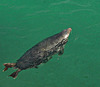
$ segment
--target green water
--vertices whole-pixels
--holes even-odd
[[[100,87],[100,25],[100,4],[98,0],[27,0],[29,1],[21,0],[0,0],[0,87]],[[49,36],[50,36],[63,30],[68,28],[70,27],[72,28],[72,32],[69,38],[69,42],[66,45],[64,54],[61,56],[54,56],[50,61],[45,64],[40,65],[38,69],[28,69],[19,73],[18,77],[14,80],[13,78],[7,76],[15,71],[12,69],[10,69],[6,72],[2,72],[3,68],[4,68],[3,63],[16,62],[16,60],[20,58],[23,54],[27,50],[33,46],[38,42]]]

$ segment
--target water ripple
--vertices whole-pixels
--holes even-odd
[[[85,4],[81,4],[76,2],[71,1],[70,3],[74,5],[76,5],[82,7],[90,7],[92,5],[89,3]]]
[[[67,1],[62,1],[57,3],[53,3],[50,5],[56,5],[65,4],[70,2],[70,0],[65,0]]]
[[[82,4],[75,2],[74,2],[70,0],[64,0],[66,1],[62,1],[55,3],[51,3],[52,7],[54,5],[60,5],[69,3],[70,4],[76,5],[82,7],[90,7],[91,5],[91,4],[87,2],[86,4]]]
[[[65,13],[66,12],[62,12],[59,14],[71,14],[77,12],[83,11],[87,11],[91,12],[96,13],[93,9],[76,9],[78,10],[73,10],[69,12]]]
[[[33,13],[27,14],[26,15],[26,16],[30,16],[43,13],[47,13],[51,11],[49,10],[39,10],[41,11],[37,11]]]

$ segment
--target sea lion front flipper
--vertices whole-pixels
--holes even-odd
[[[62,49],[58,52],[58,55],[62,55],[64,52],[64,48],[60,48]]]

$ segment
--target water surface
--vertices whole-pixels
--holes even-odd
[[[4,1],[0,1],[0,62],[1,66],[0,67],[0,87],[99,87],[100,85],[100,37],[100,19],[99,21],[100,15],[100,3],[96,0],[36,0],[27,0],[29,1],[21,0],[12,0],[8,1],[6,0],[2,0]],[[4,67],[2,63],[14,62],[22,56],[24,52],[33,46],[38,42],[42,40],[47,37],[57,33],[65,29],[69,28],[70,27],[72,28],[72,32],[69,38],[69,42],[66,45],[64,54],[61,56],[54,56],[48,63],[40,65],[38,69],[29,69],[21,72],[15,80],[7,76],[10,74],[15,71],[13,69],[9,69],[8,71],[3,73],[2,71]]]

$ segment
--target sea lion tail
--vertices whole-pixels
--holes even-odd
[[[17,64],[15,63],[4,63],[3,65],[5,66],[4,70],[2,71],[5,71],[9,69],[7,68],[12,68],[13,67]]]
[[[18,69],[18,70],[14,72],[10,75],[9,76],[13,77],[15,79],[20,71],[22,70],[20,69]]]

